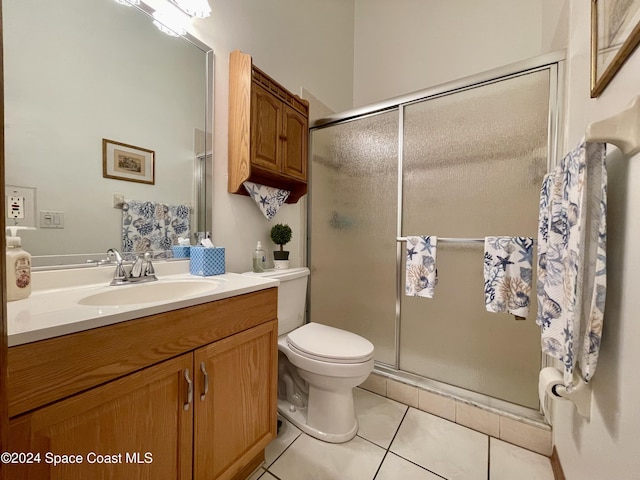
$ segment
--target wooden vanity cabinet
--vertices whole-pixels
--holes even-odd
[[[92,478],[125,479],[190,479],[243,480],[264,459],[264,448],[276,436],[277,388],[277,343],[276,288],[232,298],[44,341],[15,347],[13,360],[48,352],[52,358],[44,364],[55,365],[62,393],[72,389],[79,390],[71,396],[61,393],[61,398],[10,418],[8,450],[16,452],[40,452],[40,462],[26,465],[8,465],[9,478],[41,478],[70,480]],[[150,324],[169,333],[146,341],[139,336],[140,351],[129,350],[126,356],[120,357],[115,346],[118,341],[127,343],[117,334],[137,326],[146,329]],[[73,358],[75,342],[89,339],[94,334],[106,353],[93,352],[92,358]],[[83,463],[54,465],[45,458],[48,452],[59,455],[82,455]],[[102,381],[126,365],[139,365],[139,357],[147,359],[148,366],[108,381]],[[29,403],[23,395],[18,405],[14,400],[13,410]],[[85,373],[93,379],[94,385],[86,389]],[[26,382],[21,385],[28,390],[37,388]],[[50,379],[39,377],[45,387]],[[176,332],[182,332],[179,338],[172,335]],[[85,365],[94,359],[94,366]]]
[[[308,135],[308,102],[293,94],[252,64],[251,56],[235,50],[230,56],[229,133],[228,160],[229,164],[228,192],[248,195],[242,182],[250,181],[291,191],[286,203],[296,203],[307,191]]]
[[[8,464],[9,478],[36,478],[56,480],[100,478],[125,479],[173,479],[186,480],[192,478],[192,451],[193,408],[183,409],[188,400],[183,371],[192,369],[192,354],[185,354],[72,397],[44,407],[10,421],[9,438],[9,450],[13,452],[33,452],[40,456],[32,464]],[[52,455],[66,455],[66,459]]]
[[[277,323],[270,322],[195,351],[195,366],[202,381],[197,389],[194,412],[194,480],[217,479],[232,479],[239,471],[238,467],[247,464],[261,452],[275,435],[277,405],[265,409],[277,395],[277,350],[274,355],[273,346],[277,339]],[[208,385],[205,381],[205,374],[208,378]]]

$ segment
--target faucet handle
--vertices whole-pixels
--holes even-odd
[[[114,274],[113,282],[123,281],[127,280],[127,273],[125,269],[123,264],[123,260],[120,254],[117,249],[109,248],[107,252],[109,259],[114,258],[116,263],[116,266]]]
[[[133,278],[142,277],[144,274],[144,267],[143,256],[139,254],[136,258],[131,270],[130,276]]]
[[[146,267],[144,273],[142,273],[146,276],[155,276],[155,270],[151,261],[151,257],[152,257],[150,252],[146,252],[144,255],[144,259],[146,263]]]

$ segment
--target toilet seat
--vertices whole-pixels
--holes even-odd
[[[287,336],[287,343],[290,349],[300,355],[314,360],[342,364],[353,364],[367,362],[373,358],[374,347],[372,343],[356,334],[332,327],[311,322],[290,332]]]

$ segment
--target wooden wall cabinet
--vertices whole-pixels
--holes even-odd
[[[67,480],[94,478],[128,479],[132,478],[218,480],[244,479],[264,459],[264,448],[276,436],[277,386],[277,321],[275,317],[275,297],[271,292],[243,295],[240,303],[223,301],[210,303],[201,316],[202,305],[123,323],[129,324],[154,320],[155,327],[161,329],[175,323],[176,312],[182,312],[187,321],[195,321],[193,332],[183,332],[183,338],[165,339],[148,352],[146,344],[141,349],[149,357],[168,354],[171,358],[161,361],[105,383],[101,380],[109,376],[97,360],[92,376],[95,385],[85,391],[77,381],[73,388],[83,390],[11,418],[9,426],[9,451],[40,453],[39,462],[7,465],[10,478],[41,478]],[[58,384],[74,383],[73,365],[88,362],[88,358],[74,358],[73,351],[62,351],[71,338],[91,331],[34,343],[35,354],[41,353],[41,348],[47,348],[56,361],[67,355],[67,363],[59,366]],[[131,359],[114,357],[107,340],[104,351],[112,373],[123,362],[136,364],[138,351],[131,351]],[[219,330],[229,331],[228,326],[216,325],[215,317],[234,316],[230,306],[241,308],[235,313],[246,318],[237,322],[229,336]],[[95,334],[118,341],[118,325],[95,329]],[[81,455],[82,463],[54,463],[54,455],[68,455],[62,461],[69,461],[71,455]],[[21,346],[20,356],[27,353],[28,345]],[[187,350],[176,356],[170,356],[177,350]],[[209,327],[204,324],[205,316],[209,318]]]
[[[242,183],[248,181],[292,191],[286,203],[296,203],[307,191],[308,135],[308,102],[293,94],[252,64],[251,56],[238,51],[230,53],[229,96],[229,134],[228,161],[229,167],[228,192],[248,195]]]

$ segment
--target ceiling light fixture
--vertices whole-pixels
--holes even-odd
[[[161,31],[171,36],[181,36],[186,34],[189,21],[189,17],[180,10],[170,4],[166,3],[160,9],[153,11],[154,24]]]
[[[187,14],[192,17],[205,18],[211,15],[211,9],[209,5],[208,0],[172,0],[170,1]]]
[[[140,0],[115,0],[118,4],[129,6],[138,5],[140,4]]]

